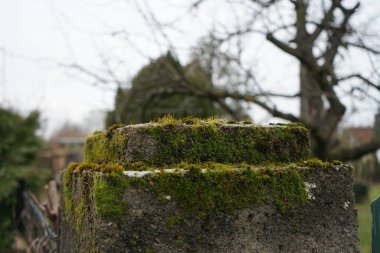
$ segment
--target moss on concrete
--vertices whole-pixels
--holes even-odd
[[[121,128],[118,126],[101,133],[96,133],[88,138],[85,145],[85,162],[98,163],[137,162],[141,161],[151,165],[159,166],[176,164],[183,161],[191,163],[207,162],[232,163],[246,162],[252,164],[258,164],[268,162],[292,162],[307,159],[310,154],[310,148],[307,129],[301,125],[297,124],[273,126],[257,126],[248,122],[241,122],[230,124],[226,121],[214,118],[206,120],[188,118],[177,120],[171,117],[165,117],[148,124],[132,125]],[[146,148],[148,142],[151,146]],[[145,149],[150,149],[149,153]],[[141,138],[133,138],[139,136]]]
[[[325,176],[347,167],[338,162],[324,162],[316,159],[304,160],[310,156],[308,132],[301,124],[279,124],[267,127],[257,126],[250,122],[225,121],[213,118],[205,120],[186,118],[178,120],[168,116],[147,124],[124,126],[116,125],[103,132],[96,132],[87,139],[85,147],[85,162],[81,164],[71,164],[66,170],[63,177],[64,219],[70,223],[76,234],[77,244],[84,248],[83,252],[97,252],[100,246],[96,241],[96,222],[101,221],[108,226],[129,222],[128,217],[134,214],[141,203],[136,205],[136,199],[147,198],[145,205],[164,210],[172,210],[159,222],[166,230],[176,230],[189,220],[207,222],[213,217],[234,217],[230,214],[238,214],[239,210],[254,209],[260,206],[277,207],[278,213],[283,214],[306,203],[310,194],[304,180],[308,181],[313,175]],[[151,245],[140,245],[140,240],[132,229],[132,236],[126,241],[131,251],[152,252]],[[182,238],[178,238],[178,247],[182,247]]]
[[[92,162],[101,163],[105,162],[110,163],[115,163],[120,162],[120,157],[122,157],[124,150],[126,146],[127,140],[125,133],[118,128],[122,125],[114,125],[105,131],[101,132],[97,131],[87,138],[84,148],[84,162]]]
[[[116,172],[105,176],[99,173],[94,173],[94,183],[93,190],[94,204],[96,211],[101,217],[109,219],[117,219],[123,215],[129,204],[123,199],[123,195],[127,182],[124,180],[124,176]]]
[[[128,177],[123,175],[119,165],[75,164],[71,165],[64,175],[64,186],[66,211],[77,218],[81,218],[81,204],[77,205],[73,204],[72,180],[83,180],[83,177],[93,176],[93,182],[87,185],[90,189],[80,196],[93,199],[93,205],[97,214],[104,218],[117,219],[123,215],[129,206],[123,198],[125,188],[137,188],[148,192],[152,192],[157,196],[157,200],[164,205],[168,201],[175,201],[185,213],[198,213],[202,218],[213,212],[229,212],[255,205],[260,205],[273,202],[281,213],[303,204],[307,201],[307,195],[302,178],[303,171],[298,168],[295,163],[275,169],[273,164],[258,167],[243,163],[239,165],[210,163],[200,164],[188,164],[182,163],[174,167],[177,171],[168,172],[164,170],[169,167],[159,168],[149,167],[156,172],[144,177]],[[334,165],[320,162],[325,167]],[[313,160],[309,163],[317,164],[317,160]]]
[[[330,173],[329,170],[336,172],[336,167],[346,168],[336,161],[329,163],[314,159],[287,164],[281,163],[270,163],[258,165],[251,165],[246,163],[236,164],[224,164],[211,162],[196,164],[182,163],[171,166],[157,167],[142,163],[118,164],[71,164],[64,174],[64,189],[65,219],[69,220],[78,235],[76,240],[80,241],[79,245],[86,245],[86,252],[97,252],[95,235],[90,231],[95,231],[95,220],[99,217],[105,221],[113,221],[117,222],[128,217],[128,206],[134,204],[126,202],[126,195],[128,191],[138,189],[140,193],[145,192],[151,196],[155,196],[157,202],[153,205],[177,205],[176,212],[167,217],[166,225],[167,229],[175,229],[185,221],[195,216],[205,221],[217,214],[232,214],[236,211],[243,209],[266,205],[274,205],[280,214],[285,214],[290,210],[306,204],[308,200],[308,193],[303,180],[308,177],[309,173],[316,169],[323,173]],[[140,177],[127,176],[122,173],[126,170],[133,171],[150,171],[150,174]]]
[[[83,249],[79,252],[90,252],[92,253],[97,252],[96,246],[95,236],[93,236],[94,226],[94,212],[92,212],[93,200],[92,196],[93,184],[93,178],[91,173],[87,170],[85,170],[83,165],[71,164],[65,171],[63,178],[63,189],[64,197],[63,195],[64,208],[63,219],[70,224],[74,230],[79,235],[75,239],[77,244],[83,245]],[[106,169],[106,170],[117,169],[113,166]],[[99,166],[92,165],[91,167],[100,169]]]
[[[245,162],[253,164],[258,164],[266,162],[289,162],[307,158],[309,154],[307,131],[301,127],[293,127],[289,128],[283,127],[246,127],[238,125],[234,128],[213,123],[208,124],[197,124],[190,127],[174,126],[171,127],[159,125],[145,129],[156,141],[158,146],[155,156],[147,163],[160,165],[177,163],[183,161],[196,163],[209,161],[223,163],[238,163]]]
[[[64,183],[63,187],[65,210],[65,217],[77,221],[76,227],[79,232],[81,226],[78,222],[83,219],[85,206],[90,206],[94,205],[97,214],[105,218],[113,218],[121,216],[127,207],[127,203],[122,200],[122,195],[125,188],[125,182],[122,172],[124,171],[123,167],[118,164],[110,164],[104,165],[84,163],[80,164],[72,163],[65,171],[63,179]],[[81,185],[79,193],[72,188],[76,185],[76,180],[79,180]]]
[[[241,209],[256,205],[261,205],[272,201],[282,213],[296,206],[304,204],[308,198],[301,177],[296,169],[276,170],[269,169],[265,170],[252,168],[248,168],[240,170],[203,170],[196,166],[189,168],[188,172],[184,174],[180,173],[171,173],[163,172],[142,178],[131,178],[127,179],[131,187],[135,187],[144,189],[148,191],[152,191],[158,196],[165,196],[171,200],[176,201],[183,211],[188,214],[198,213],[201,217],[206,217],[210,214],[216,212],[223,212],[227,213],[232,212],[237,209]]]

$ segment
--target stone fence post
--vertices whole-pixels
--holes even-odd
[[[358,252],[357,219],[352,189],[352,168],[338,162],[329,163],[310,158],[310,147],[307,129],[298,124],[259,126],[249,123],[230,123],[219,120],[204,121],[195,119],[177,120],[167,118],[152,123],[109,128],[102,132],[96,132],[86,140],[84,163],[70,165],[65,171],[63,179],[63,209],[61,216],[60,252],[141,252],[145,253],[194,252],[242,253],[247,252],[271,253],[282,252]]]

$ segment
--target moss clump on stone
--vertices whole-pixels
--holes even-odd
[[[170,228],[172,228],[179,225],[181,221],[181,217],[177,215],[171,215],[173,216],[169,216],[167,220],[167,226]]]
[[[310,159],[296,163],[300,166],[304,166],[318,168],[330,168],[338,165],[342,165],[343,164],[339,161],[334,161],[330,162],[326,161],[322,161],[316,158],[311,158],[313,159]]]
[[[73,213],[74,204],[73,203],[73,175],[72,171],[75,166],[74,164],[70,164],[66,169],[63,175],[63,200],[65,209],[64,218],[69,219],[69,214]]]
[[[81,165],[80,170],[74,167],[68,173],[81,175],[86,173],[86,166],[88,175],[93,175],[93,182],[90,190],[96,213],[105,218],[118,219],[126,212],[128,203],[122,198],[125,188],[135,188],[142,189],[155,194],[158,200],[163,197],[169,201],[176,201],[179,206],[186,213],[198,213],[202,218],[213,212],[229,212],[255,205],[260,205],[272,201],[282,213],[296,206],[304,204],[307,199],[307,194],[299,171],[294,167],[283,169],[259,168],[244,164],[237,166],[218,164],[214,166],[208,165],[212,169],[208,169],[201,165],[182,164],[182,172],[168,172],[162,171],[142,177],[128,177],[121,174],[119,168],[112,166],[108,169],[106,165]],[[69,201],[65,201],[66,206],[72,206]],[[97,173],[96,171],[108,171],[108,173]],[[65,173],[65,180],[70,179]],[[113,167],[115,171],[111,172]]]
[[[121,216],[127,207],[127,203],[121,198],[124,191],[126,182],[123,177],[122,173],[125,169],[118,164],[109,164],[105,165],[82,163],[84,164],[78,164],[72,163],[66,170],[64,174],[64,201],[66,210],[65,213],[69,219],[75,219],[77,223],[83,220],[85,205],[91,206],[93,204],[96,209],[96,213],[102,217],[113,218]],[[81,182],[80,193],[75,204],[73,194],[78,194],[78,192],[73,193],[73,184],[75,184],[75,180],[79,180]],[[77,224],[76,226],[79,230],[82,224]]]
[[[113,128],[102,133],[91,136],[87,139],[85,146],[85,162],[98,163],[143,162],[149,165],[159,166],[176,164],[183,161],[191,163],[207,162],[232,163],[246,162],[252,164],[258,164],[268,162],[292,162],[309,158],[310,148],[307,129],[300,125],[293,124],[289,126],[284,125],[268,127],[247,125],[242,122],[238,124],[228,124],[224,121],[218,119],[202,120],[190,118],[179,120],[169,117],[159,119],[156,123],[127,126],[122,128]]]
[[[127,208],[128,204],[123,198],[123,194],[127,183],[124,179],[123,175],[117,173],[112,173],[107,176],[105,176],[99,173],[94,174],[94,182],[93,191],[94,203],[96,210],[97,214],[104,218],[111,219],[117,219],[122,216]]]
[[[187,214],[198,213],[202,218],[214,212],[224,212],[228,213],[237,209],[241,209],[256,205],[261,205],[272,201],[282,213],[287,211],[287,210],[306,203],[307,199],[307,194],[299,172],[294,168],[283,170],[261,169],[248,168],[240,170],[203,170],[196,166],[190,168],[187,173],[170,173],[164,172],[153,174],[149,177],[137,178],[128,178],[130,187],[135,187],[144,189],[148,191],[153,191],[158,196],[170,196]]]
[[[305,127],[303,123],[299,122],[292,122],[288,123],[269,123],[269,125],[276,126],[294,127]]]
[[[254,124],[254,122],[250,120],[239,121],[237,120],[227,120],[217,117],[210,117],[203,119],[199,118],[195,118],[190,116],[178,119],[173,116],[169,114],[154,120],[150,122],[152,123],[156,123],[163,126],[169,126],[190,125],[205,125],[210,124],[221,125],[226,124],[243,125]]]
[[[308,158],[309,154],[308,131],[302,127],[293,127],[289,128],[281,127],[246,127],[242,126],[238,127],[230,127],[226,125],[219,126],[213,122],[208,124],[200,124],[189,127],[177,126],[164,126],[158,125],[144,129],[157,142],[156,154],[148,163],[160,165],[177,163],[183,161],[196,163],[209,161],[223,163],[238,163],[245,162],[253,164],[258,164],[266,162],[290,162]]]
[[[126,164],[122,166],[118,164],[71,164],[64,174],[64,200],[66,211],[71,216],[82,217],[83,206],[89,203],[91,197],[97,213],[102,217],[116,219],[123,215],[129,204],[122,198],[126,187],[135,187],[154,192],[161,203],[167,202],[167,196],[170,196],[170,200],[175,200],[184,210],[206,214],[212,211],[228,212],[252,205],[266,203],[271,199],[282,213],[298,204],[306,203],[306,194],[301,175],[303,173],[307,174],[307,170],[300,170],[299,167],[327,168],[334,168],[338,162],[331,163],[321,161],[317,159],[311,159],[302,162],[286,164],[282,163],[272,163],[258,166],[244,163],[240,164],[224,164],[211,162],[198,164],[181,163],[173,166],[158,167],[150,166],[140,163]],[[81,189],[80,200],[73,204],[73,191],[72,187],[75,180],[80,180],[83,185],[92,189]],[[122,175],[123,170],[138,171],[151,171],[156,173],[139,178],[135,177],[129,177]],[[165,171],[170,168],[175,170],[170,172]]]
[[[76,239],[80,245],[86,245],[83,252],[97,252],[95,229],[95,222],[98,217],[106,221],[118,221],[123,217],[128,218],[128,203],[125,198],[125,194],[130,190],[136,189],[156,198],[159,205],[175,204],[178,208],[175,213],[168,217],[166,223],[167,229],[175,228],[194,216],[205,220],[217,213],[232,214],[237,210],[264,205],[274,205],[278,209],[280,214],[286,214],[289,210],[304,205],[308,200],[308,194],[302,179],[308,177],[311,168],[321,168],[321,173],[327,170],[334,169],[338,166],[337,162],[329,163],[314,159],[305,161],[293,163],[272,163],[257,165],[251,165],[246,163],[236,164],[225,164],[209,162],[198,164],[190,164],[183,162],[174,166],[157,167],[142,163],[118,164],[71,164],[64,173],[64,218],[70,222],[78,235]],[[140,177],[122,175],[124,170],[136,170],[149,170],[150,174]]]
[[[88,138],[85,147],[85,162],[81,164],[71,164],[64,173],[64,216],[75,230],[78,242],[88,252],[97,252],[96,233],[98,229],[95,225],[97,221],[107,224],[129,222],[128,218],[135,215],[137,209],[141,210],[139,201],[144,200],[147,206],[154,206],[160,210],[170,210],[160,223],[166,230],[174,230],[191,220],[196,221],[213,217],[232,217],[240,210],[253,210],[260,205],[275,207],[281,215],[294,208],[304,205],[308,200],[308,189],[303,180],[313,179],[317,167],[317,174],[330,173],[334,168],[347,168],[336,161],[329,163],[315,159],[305,160],[310,156],[308,132],[301,124],[280,124],[268,127],[256,126],[251,122],[229,122],[213,118],[205,120],[186,118],[179,120],[168,116],[147,124],[125,126],[115,125],[102,132],[97,132]],[[140,245],[139,238],[132,232],[126,241],[130,250],[150,251],[149,245]],[[143,217],[149,219],[149,213]]]
[[[231,121],[227,121],[223,119],[216,117],[210,117],[205,119],[195,118],[190,116],[178,119],[173,116],[169,114],[164,116],[160,118],[154,119],[156,120],[151,121],[151,123],[156,123],[162,126],[171,126],[188,125],[192,125],[211,124],[231,124]],[[239,121],[234,121],[235,124],[239,123]]]
[[[63,176],[63,192],[64,212],[63,217],[75,230],[79,234],[85,236],[78,236],[76,239],[77,243],[84,245],[87,250],[79,251],[82,252],[96,252],[95,244],[96,244],[94,235],[93,237],[94,223],[94,214],[91,210],[93,201],[92,199],[93,179],[92,174],[82,168],[84,167],[77,164],[70,164]],[[97,168],[99,167],[93,164],[92,168]]]
[[[113,173],[118,172],[116,173],[121,173],[125,170],[122,164],[117,164],[109,163],[106,165],[99,164],[83,163],[71,163],[67,169],[67,172],[72,172],[77,173],[75,172],[90,171],[94,171],[106,173]]]
[[[104,132],[97,132],[87,138],[84,148],[84,162],[95,162],[92,160],[96,159],[96,163],[100,163],[104,162],[109,163],[116,163],[121,162],[120,159],[126,146],[127,140],[124,132],[118,129],[119,125],[112,127]]]

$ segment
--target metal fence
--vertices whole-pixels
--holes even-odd
[[[380,253],[380,198],[379,196],[376,200],[371,203],[372,219],[372,253]]]
[[[51,222],[35,200],[29,192],[24,192],[23,197],[25,205],[25,210],[24,225],[27,237],[30,244],[29,251],[38,253],[41,252],[52,253],[57,252],[57,235],[54,230]]]

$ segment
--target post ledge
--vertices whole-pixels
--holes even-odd
[[[176,164],[181,162],[196,163],[203,162],[236,163],[245,162],[251,164],[258,164],[272,162],[292,162],[307,159],[310,155],[309,131],[301,125],[295,124],[285,124],[262,126],[247,122],[235,122],[231,123],[221,120],[214,120],[206,121],[198,120],[193,122],[174,121],[169,124],[164,122],[157,122],[142,124],[112,127],[105,131],[95,133],[87,138],[85,145],[85,154],[84,161],[90,163],[119,163],[142,162],[157,166]]]

